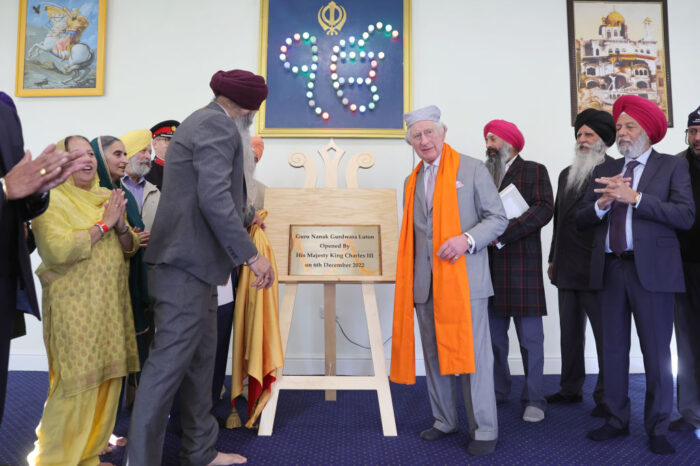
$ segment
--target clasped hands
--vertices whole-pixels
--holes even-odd
[[[8,200],[21,199],[34,194],[42,194],[61,184],[73,173],[82,168],[90,158],[84,151],[74,151],[70,153],[57,150],[55,144],[50,144],[37,158],[33,159],[30,150],[25,151],[24,157],[5,176]]]
[[[460,233],[460,235],[449,238],[441,245],[436,254],[441,260],[450,261],[450,264],[455,263],[461,255],[465,253],[471,246],[470,241],[466,235]]]
[[[594,189],[594,192],[602,195],[597,201],[598,208],[602,210],[606,209],[615,201],[621,202],[627,204],[635,204],[638,193],[630,186],[631,178],[624,178],[621,173],[613,177],[601,177],[594,180],[598,184],[604,185],[604,187]]]

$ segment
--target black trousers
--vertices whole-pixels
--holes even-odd
[[[560,383],[561,393],[568,396],[581,395],[583,384],[585,380],[585,360],[584,356],[586,329],[586,316],[590,322],[594,336],[598,360],[599,371],[593,397],[597,405],[603,404],[603,362],[602,317],[599,292],[590,290],[578,290],[558,289],[558,295],[560,326],[560,342],[562,365]]]
[[[0,275],[0,423],[2,420],[6,390],[9,360],[10,344],[12,336],[16,314],[17,276]]]

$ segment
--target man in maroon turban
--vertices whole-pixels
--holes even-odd
[[[149,287],[154,303],[156,332],[149,356],[144,366],[132,413],[127,462],[131,465],[161,465],[164,437],[170,408],[177,392],[181,400],[182,462],[187,464],[224,465],[245,462],[243,456],[216,452],[215,445],[218,435],[218,423],[210,411],[212,407],[211,387],[217,343],[217,285],[224,285],[233,269],[245,263],[258,278],[253,286],[268,288],[274,282],[274,272],[269,261],[259,254],[245,227],[244,211],[248,197],[244,172],[245,165],[255,163],[249,131],[255,112],[267,95],[267,87],[262,77],[242,70],[216,72],[209,83],[215,95],[212,102],[192,114],[179,126],[170,143],[164,173],[164,189],[156,212],[147,254]]]
[[[628,395],[631,318],[633,314],[644,359],[646,386],[644,424],[651,451],[657,454],[671,454],[676,451],[667,438],[673,399],[673,383],[670,348],[674,315],[674,293],[686,291],[677,231],[689,229],[693,225],[695,208],[692,195],[687,159],[656,152],[651,146],[664,138],[667,124],[664,113],[651,101],[637,96],[623,96],[616,101],[613,108],[618,150],[625,157],[598,165],[592,173],[593,181],[577,212],[577,224],[580,229],[593,228],[593,247],[590,266],[590,287],[600,291],[603,337],[604,403],[607,407],[606,424],[586,434],[590,440],[602,441],[629,434],[630,402]]]
[[[508,363],[509,344],[508,329],[512,318],[517,331],[525,368],[526,380],[521,396],[524,406],[522,417],[525,422],[538,422],[544,420],[546,405],[543,389],[543,329],[542,318],[546,313],[540,232],[552,217],[554,203],[552,189],[546,168],[537,162],[524,160],[519,154],[524,146],[524,137],[516,125],[504,120],[493,120],[484,127],[487,159],[486,164],[500,192],[512,184],[527,203],[527,209],[520,214],[510,212],[508,228],[493,242],[490,252],[491,271],[494,293],[489,302],[489,320],[494,358],[494,380],[497,401],[504,402],[510,397],[511,379]]]

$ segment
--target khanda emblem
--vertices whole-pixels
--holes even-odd
[[[337,35],[342,28],[347,18],[346,9],[339,5],[337,5],[333,0],[326,5],[320,8],[318,12],[318,21],[321,26],[327,35]]]

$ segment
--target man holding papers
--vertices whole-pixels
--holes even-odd
[[[490,252],[490,267],[494,289],[494,295],[489,302],[489,317],[494,357],[494,376],[496,397],[498,402],[505,402],[510,395],[511,379],[508,364],[509,341],[507,332],[512,318],[515,324],[525,371],[526,382],[520,398],[524,406],[523,420],[530,422],[541,422],[545,416],[546,401],[542,390],[544,357],[542,316],[546,315],[546,306],[544,294],[540,230],[551,219],[553,210],[553,198],[552,189],[546,168],[539,163],[523,160],[519,155],[524,145],[524,137],[515,124],[502,120],[493,120],[485,126],[484,133],[487,149],[487,166],[496,186],[502,191],[512,184],[528,205],[525,211],[509,219],[509,226],[493,243]],[[517,193],[511,192],[510,197]]]

